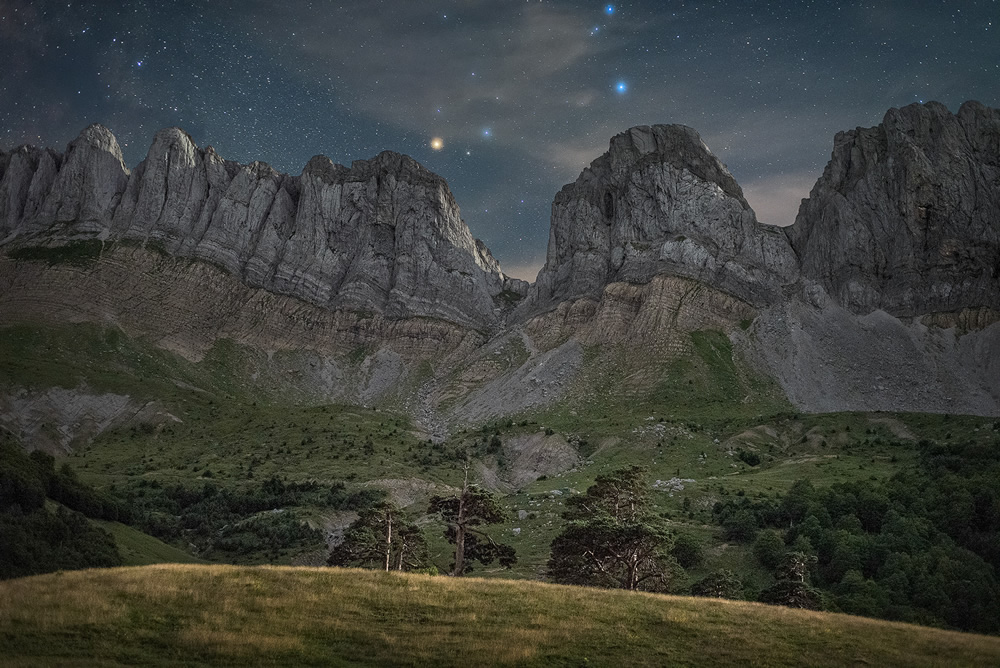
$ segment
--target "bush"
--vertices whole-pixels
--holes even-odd
[[[702,563],[704,556],[702,543],[694,535],[686,533],[681,533],[676,536],[673,547],[671,552],[673,556],[682,567],[686,569],[697,567]]]
[[[24,471],[14,469],[12,470],[0,471],[0,511],[9,510],[16,506],[19,513],[26,513],[39,509],[43,506],[45,498],[45,491],[42,482]]]
[[[786,550],[785,544],[779,531],[772,529],[767,529],[759,533],[753,545],[753,551],[755,556],[761,564],[770,571],[774,571],[781,564],[783,556]]]
[[[690,591],[693,596],[697,596],[738,600],[743,600],[743,584],[735,574],[728,570],[719,570],[692,585]]]
[[[124,563],[114,540],[107,532],[90,524],[82,514],[60,507],[53,513],[40,509],[27,514],[13,513],[0,513],[0,580],[61,570],[117,566]]]
[[[758,521],[755,515],[752,511],[745,509],[740,509],[728,514],[723,520],[722,524],[724,528],[726,539],[744,542],[748,542],[754,539],[759,529]]]
[[[121,502],[134,509],[134,524],[145,532],[169,542],[183,542],[193,544],[202,554],[217,550],[226,558],[243,560],[258,552],[304,548],[310,545],[322,543],[322,535],[310,529],[292,512],[268,512],[302,506],[324,506],[339,510],[362,510],[384,499],[386,494],[383,490],[366,488],[349,491],[344,483],[336,482],[328,487],[314,482],[286,482],[275,475],[254,486],[234,488],[221,487],[213,481],[205,482],[201,487],[163,486],[157,482],[141,480],[118,492]]]

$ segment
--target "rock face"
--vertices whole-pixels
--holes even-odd
[[[185,132],[175,128],[159,131],[145,160],[132,173],[124,166],[117,142],[108,130],[95,124],[70,145],[65,156],[24,146],[0,157],[0,239],[19,244],[56,243],[93,238],[151,243],[170,254],[203,259],[224,267],[249,285],[292,296],[325,308],[372,312],[392,318],[432,317],[483,330],[497,326],[504,290],[522,297],[528,285],[505,277],[483,243],[473,238],[445,181],[410,158],[389,151],[346,168],[320,155],[312,158],[299,177],[283,175],[261,162],[244,165],[222,159],[211,147],[199,149]]]
[[[954,115],[938,103],[889,110],[881,126],[838,134],[832,159],[789,229],[760,225],[732,176],[690,127],[671,125],[633,128],[611,139],[610,149],[555,197],[546,262],[534,285],[508,278],[482,242],[473,239],[444,180],[403,155],[387,152],[345,168],[317,155],[297,177],[280,174],[261,162],[241,166],[197,145],[178,128],[158,132],[146,160],[129,172],[112,134],[98,125],[86,129],[64,154],[25,146],[0,155],[0,246],[58,245],[76,240],[126,241],[108,245],[86,268],[70,261],[55,266],[0,257],[0,322],[106,322],[196,360],[223,338],[261,352],[260,376],[283,393],[290,373],[308,380],[311,396],[366,403],[392,399],[416,412],[434,439],[445,432],[442,422],[473,422],[531,409],[564,396],[578,401],[606,370],[623,375],[618,388],[640,396],[662,382],[670,361],[693,355],[691,332],[724,331],[743,361],[778,383],[788,400],[804,411],[911,410],[1000,415],[1000,112],[969,101]],[[750,382],[744,404],[762,393]]]
[[[678,124],[634,127],[612,138],[609,151],[586,168],[575,183],[565,186],[555,197],[546,263],[538,275],[532,306],[540,310],[574,297],[598,298],[605,285],[616,282],[645,283],[660,272],[701,280],[753,304],[771,303],[780,298],[783,286],[797,277],[795,257],[781,229],[760,224],[732,176],[692,129]]]
[[[937,102],[889,110],[880,126],[837,134],[832,158],[807,199],[803,201],[795,223],[787,233],[800,262],[802,275],[821,284],[838,304],[859,314],[879,309],[901,317],[980,306],[1000,306],[1000,112],[973,101],[963,104],[956,115]]]
[[[99,125],[92,125],[83,131],[68,147],[65,155],[32,147],[21,147],[0,158],[4,166],[0,179],[0,241],[9,241],[13,236],[36,233],[85,237],[103,233],[128,181],[129,172],[124,164],[122,154],[116,139],[107,129]]]

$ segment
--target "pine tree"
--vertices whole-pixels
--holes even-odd
[[[507,569],[517,562],[516,553],[511,546],[497,542],[482,527],[507,521],[506,513],[497,497],[488,491],[468,483],[468,464],[461,494],[456,495],[431,497],[429,512],[439,514],[446,524],[445,536],[455,547],[451,575],[460,576],[471,571],[473,562],[478,561],[485,566],[496,560]]]
[[[635,590],[666,591],[682,570],[670,553],[673,545],[673,535],[651,511],[643,467],[632,466],[598,477],[584,495],[570,499],[563,517],[570,522],[560,535],[553,540],[547,573],[555,582]]]
[[[331,551],[327,564],[335,566],[351,566],[389,570],[413,570],[427,567],[429,563],[425,540],[419,528],[405,520],[401,510],[392,503],[386,501],[364,509],[345,532],[343,541]]]

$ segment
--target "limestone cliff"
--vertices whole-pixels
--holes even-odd
[[[900,317],[983,306],[1000,307],[1000,111],[969,101],[954,114],[937,102],[889,110],[880,126],[837,134],[831,159],[787,233],[801,264],[802,276],[819,282],[838,304],[860,314],[879,309]]]
[[[594,161],[573,184],[566,185],[555,197],[546,262],[538,276],[533,296],[535,309],[549,308],[567,299],[599,296],[606,285],[617,282],[646,283],[657,274],[665,273],[699,280],[754,304],[770,303],[782,297],[782,286],[794,280],[798,270],[789,244],[779,229],[759,224],[733,177],[691,128],[678,125],[637,126],[612,138],[609,151]]]
[[[503,301],[498,298],[505,290],[524,295],[527,285],[505,277],[485,246],[473,238],[444,179],[432,173],[407,156],[389,152],[343,167],[322,156],[313,157],[299,176],[286,176],[259,162],[243,165],[222,159],[211,147],[199,149],[188,135],[175,127],[158,132],[145,160],[131,173],[125,166],[117,142],[108,129],[95,125],[85,130],[64,155],[24,146],[0,157],[0,239],[7,244],[58,244],[80,239],[127,240],[153,244],[172,255],[202,259],[223,267],[250,286],[292,296],[324,308],[373,312],[390,318],[433,317],[485,331],[496,326]]]

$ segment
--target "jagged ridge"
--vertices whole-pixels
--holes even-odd
[[[202,259],[221,265],[250,285],[293,296],[324,307],[370,311],[394,318],[429,316],[487,330],[497,325],[501,302],[494,299],[504,290],[525,294],[526,283],[506,277],[483,243],[473,238],[445,181],[408,157],[387,151],[347,168],[319,155],[310,160],[299,177],[280,174],[261,161],[245,165],[225,160],[210,146],[200,150],[186,133],[175,127],[158,132],[146,158],[132,173],[125,167],[117,141],[108,129],[94,124],[70,144],[65,155],[24,146],[0,157],[0,237],[3,243],[59,243],[81,239],[154,241],[171,254]]]
[[[881,126],[838,134],[831,161],[790,229],[760,225],[731,174],[691,128],[675,125],[640,126],[612,138],[609,150],[555,197],[547,259],[526,301],[507,317],[503,289],[526,295],[528,284],[505,277],[485,246],[472,238],[443,179],[404,156],[388,152],[345,168],[319,155],[296,177],[279,174],[263,163],[240,166],[196,145],[179,129],[159,132],[146,160],[129,173],[111,133],[97,125],[89,128],[62,154],[23,146],[0,157],[0,243],[59,243],[75,238],[126,239],[157,243],[170,254],[204,259],[222,266],[246,284],[302,299],[326,309],[373,313],[395,320],[425,315],[478,329],[483,341],[507,324],[522,332],[533,363],[543,364],[531,343],[640,346],[655,381],[657,360],[684,353],[687,332],[701,327],[724,329],[803,410],[928,410],[996,414],[1000,401],[996,363],[1000,332],[1000,112],[969,101],[954,115],[937,102],[889,110]],[[683,308],[703,303],[713,306],[692,318],[680,318]],[[353,345],[348,316],[337,350]],[[417,346],[423,359],[437,335],[429,332]],[[755,326],[746,338],[735,329],[753,321]],[[641,311],[643,325],[622,327]],[[681,278],[653,284],[656,276]]]

